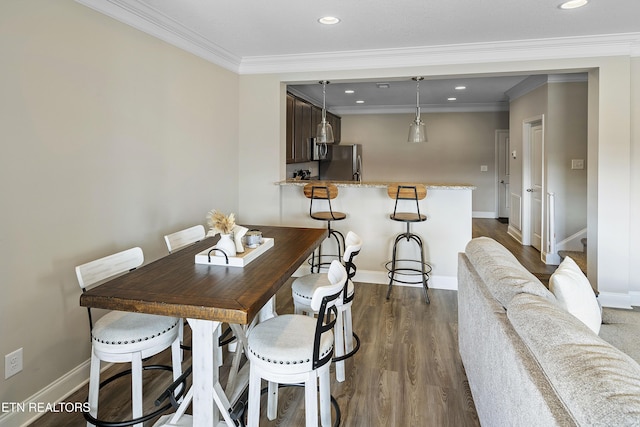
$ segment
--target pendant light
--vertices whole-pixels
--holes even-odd
[[[326,117],[326,85],[330,83],[329,81],[320,81],[319,83],[323,85],[323,97],[322,118],[321,122],[317,125],[316,136],[316,143],[326,144],[334,142],[333,130],[331,124],[327,122]]]
[[[420,93],[419,88],[419,83],[424,77],[415,77],[411,79],[416,81],[416,88],[417,93],[416,98],[416,116],[414,120],[410,125],[408,140],[409,143],[422,143],[427,141],[426,128],[425,123],[421,120],[420,115],[420,106],[419,97]]]

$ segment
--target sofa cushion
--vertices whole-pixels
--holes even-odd
[[[555,301],[554,295],[532,274],[521,265],[512,253],[493,239],[486,237],[480,237],[471,240],[466,246],[465,253],[488,288],[493,296],[505,307],[514,296],[520,293],[526,293],[538,295],[550,301]]]
[[[515,295],[507,309],[507,316],[529,350],[546,374],[550,382],[576,421],[578,425],[601,426],[623,426],[638,425],[640,418],[640,366],[627,355],[610,345],[595,334],[583,323],[557,305],[537,296],[528,294]]]
[[[551,292],[553,293],[558,301],[559,305],[575,316],[597,334],[599,333],[601,322],[601,311],[594,292],[588,280],[573,259],[566,257],[552,275],[549,282]]]

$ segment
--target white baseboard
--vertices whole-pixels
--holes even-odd
[[[90,360],[87,360],[30,397],[23,402],[11,402],[12,406],[17,410],[6,413],[0,417],[0,427],[4,427],[27,426],[46,412],[40,410],[48,404],[54,405],[64,401],[64,399],[88,383],[90,368]],[[112,364],[105,364],[102,370],[106,369]]]
[[[569,251],[574,251],[583,252],[584,248],[581,240],[587,237],[587,229],[585,228],[561,241],[556,244],[556,250],[558,251],[562,250]]]
[[[509,225],[507,231],[508,234],[521,244],[522,244],[523,239],[522,238],[521,230],[516,229],[516,228]]]
[[[362,270],[358,269],[354,280],[362,283],[383,284],[388,285],[389,282],[388,271]],[[434,289],[455,290],[459,289],[458,288],[457,276],[430,276],[429,283],[429,287]],[[310,268],[307,266],[301,266],[292,276],[297,277],[310,273]],[[422,287],[420,284],[406,284],[395,282],[394,286]]]
[[[633,306],[640,306],[640,291],[630,291],[629,294],[630,294],[631,304]]]
[[[603,307],[622,308],[626,309],[630,309],[632,305],[632,300],[634,296],[632,293],[620,293],[604,292],[600,292],[598,296],[598,300]],[[640,294],[634,292],[636,298],[640,299]]]
[[[473,211],[472,214],[472,218],[489,218],[494,219],[498,217],[495,211],[488,212],[482,211]]]
[[[543,255],[545,264],[550,265],[559,265],[561,261],[560,256],[556,253],[552,253],[544,252]]]

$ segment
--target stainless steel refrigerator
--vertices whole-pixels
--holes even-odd
[[[362,148],[361,144],[336,144],[331,145],[327,145],[327,155],[325,160],[321,160],[319,164],[319,179],[324,180],[349,181],[362,181]]]

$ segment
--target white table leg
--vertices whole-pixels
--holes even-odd
[[[193,401],[193,426],[212,426],[217,425],[220,418],[217,406],[214,403],[214,384],[219,382],[218,366],[214,359],[214,344],[217,346],[217,342],[214,343],[214,332],[221,322],[196,319],[188,319],[192,331]]]

